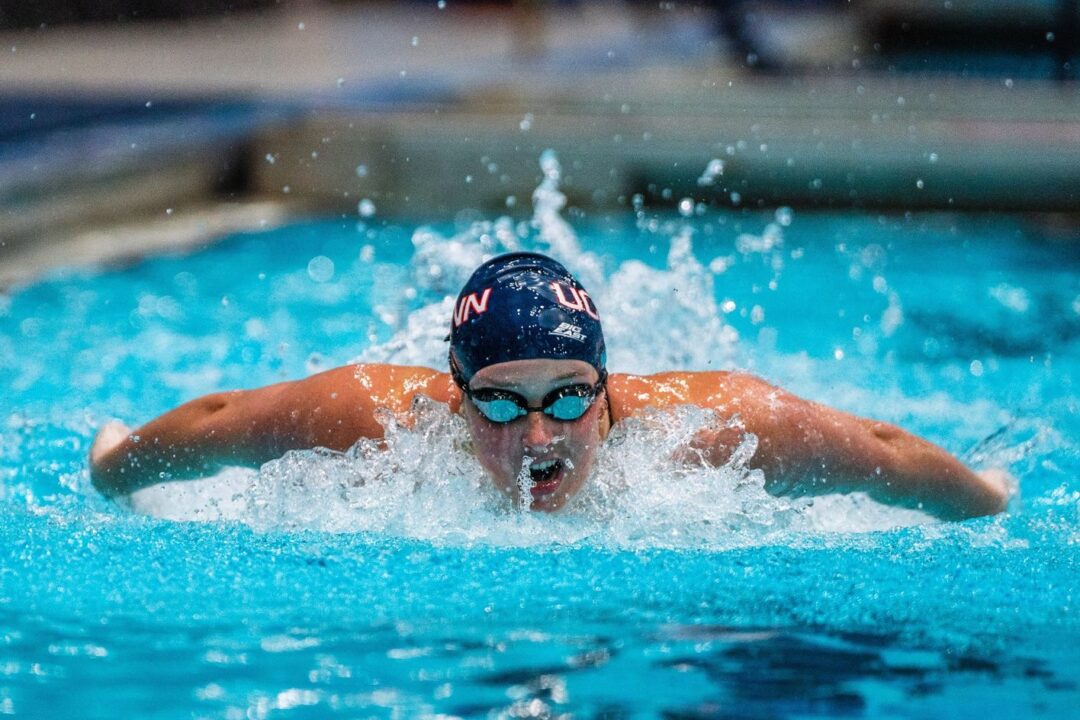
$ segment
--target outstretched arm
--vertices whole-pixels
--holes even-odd
[[[132,431],[117,422],[103,426],[91,450],[91,480],[97,489],[108,496],[123,495],[166,480],[184,480],[211,475],[226,466],[256,467],[293,449],[320,447],[345,450],[360,438],[381,438],[383,430],[375,415],[382,406],[396,413],[407,410],[413,396],[419,392],[446,402],[450,384],[445,375],[429,369],[381,365],[345,366],[301,380],[251,390],[217,393],[193,400]]]
[[[881,502],[924,510],[944,519],[957,519],[998,513],[1005,509],[1009,491],[1006,474],[1000,470],[976,474],[943,449],[890,424],[857,417],[792,395],[752,376],[735,373],[673,373],[637,379],[649,385],[646,394],[664,405],[687,402],[716,410],[721,418],[737,418],[742,426],[703,430],[691,445],[707,463],[719,465],[726,463],[747,432],[756,436],[759,444],[748,466],[764,471],[767,491],[776,495],[814,495],[862,491]],[[642,392],[630,383],[626,395]]]
[[[766,490],[777,495],[816,495],[837,492],[864,492],[880,502],[922,509],[944,519],[957,519],[998,513],[1005,509],[1008,493],[1004,473],[976,474],[944,449],[890,424],[857,417],[792,395],[749,376],[734,376],[737,400],[746,430],[758,436],[759,446],[750,465],[761,468],[767,479]]]

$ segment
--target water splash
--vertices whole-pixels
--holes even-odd
[[[464,421],[445,406],[421,397],[413,408],[414,422],[408,428],[388,414],[383,419],[387,430],[383,441],[362,440],[346,452],[317,449],[291,452],[253,472],[229,471],[213,480],[149,489],[136,494],[131,502],[140,511],[174,519],[199,520],[237,520],[263,531],[367,532],[455,545],[537,546],[586,544],[603,547],[636,549],[653,548],[719,549],[796,542],[807,532],[871,530],[927,522],[924,514],[883,507],[860,496],[811,499],[774,497],[766,493],[763,473],[748,468],[757,440],[747,434],[726,463],[716,467],[687,461],[684,451],[693,435],[717,422],[711,413],[692,407],[649,413],[618,425],[601,449],[585,489],[560,514],[529,513],[529,458],[522,461],[521,508],[493,487],[470,449]]]

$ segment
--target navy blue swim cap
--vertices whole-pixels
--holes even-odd
[[[606,362],[606,352],[599,316],[591,297],[565,267],[553,259],[539,253],[516,252],[498,256],[482,264],[467,281],[455,303],[451,331],[450,365],[456,381],[465,385],[478,370],[497,363],[526,359],[565,359],[582,360],[602,372]]]

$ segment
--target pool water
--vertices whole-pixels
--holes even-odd
[[[0,713],[26,717],[741,717],[1073,717],[1080,704],[1080,466],[1076,383],[1080,332],[1080,235],[1005,216],[836,214],[680,205],[680,212],[654,212],[638,203],[623,214],[599,217],[562,210],[552,173],[537,192],[533,219],[487,219],[470,210],[436,224],[373,217],[324,219],[230,237],[200,252],[93,271],[66,270],[0,297],[0,695]],[[147,489],[122,506],[105,501],[89,486],[85,457],[96,428],[113,416],[135,425],[199,394],[296,378],[355,359],[445,366],[448,297],[484,255],[516,247],[553,251],[584,279],[604,317],[612,371],[743,368],[813,400],[903,425],[981,467],[1007,467],[1019,483],[1008,515],[950,524],[855,497],[772,499],[737,457],[724,468],[687,471],[664,458],[706,419],[689,409],[621,428],[604,449],[589,491],[562,515],[537,516],[508,509],[462,446],[462,423],[438,405],[423,405],[416,429],[389,428],[389,451],[295,452],[258,470],[229,470],[212,479]]]

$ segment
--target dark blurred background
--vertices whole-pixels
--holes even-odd
[[[462,211],[524,213],[539,176],[537,157],[548,147],[557,151],[567,167],[562,187],[580,209],[628,209],[635,194],[660,207],[684,197],[733,208],[775,206],[1028,213],[1040,223],[1070,230],[1080,209],[1080,86],[1077,66],[1080,0],[731,0],[727,2],[466,2],[231,1],[44,0],[0,3],[0,257],[8,273],[102,253],[141,252],[152,235],[162,245],[305,212],[356,214],[359,199],[372,200],[381,214],[452,217]],[[702,176],[713,160],[722,163],[723,175]]]

